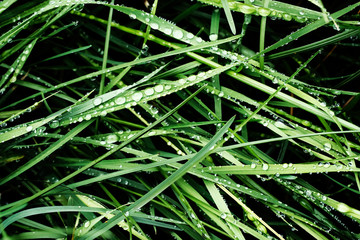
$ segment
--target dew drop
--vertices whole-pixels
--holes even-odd
[[[120,97],[116,99],[115,102],[115,103],[120,105],[125,103],[126,100],[125,97]]]
[[[253,169],[256,168],[256,164],[254,163],[252,163],[250,167]]]
[[[279,128],[284,128],[282,129],[286,128],[284,129],[288,128],[284,123],[280,121],[276,121],[274,125]]]
[[[99,97],[100,98],[96,98],[93,100],[93,104],[96,106],[100,105],[102,103],[102,99]]]
[[[164,89],[163,85],[158,85],[154,87],[154,90],[157,92],[162,92]]]
[[[150,26],[151,28],[156,30],[159,29],[159,25],[156,23],[150,23]]]
[[[163,32],[168,35],[170,35],[172,33],[172,29],[168,28],[164,28],[166,29],[163,29]]]
[[[190,81],[192,81],[196,80],[196,76],[194,75],[192,75],[188,77],[189,82]]]
[[[331,144],[327,142],[327,144],[326,142],[323,146],[325,151],[330,151],[331,149]]]
[[[114,143],[118,141],[118,136],[114,134],[110,134],[112,135],[108,135],[106,138],[106,142],[109,143]]]
[[[144,92],[146,95],[150,95],[154,94],[154,89],[152,88],[148,88],[144,90]]]
[[[137,102],[140,101],[143,96],[142,92],[137,92],[132,95],[132,99]]]
[[[90,120],[92,116],[89,114],[88,113],[85,117],[85,120]]]
[[[33,127],[31,126],[27,126],[26,129],[27,133],[28,132],[32,131]]]
[[[180,85],[182,85],[186,83],[186,80],[184,79],[179,79],[178,81]]]
[[[218,34],[210,34],[209,39],[212,41],[216,41],[218,38]]]
[[[349,206],[343,203],[339,203],[336,208],[339,212],[345,213],[350,211],[350,210]]]
[[[269,169],[269,165],[265,163],[264,165],[263,163],[262,169],[265,171]]]
[[[272,12],[268,9],[264,8],[260,8],[259,7],[258,12],[260,16],[267,16]]]
[[[187,33],[187,35],[186,35],[188,39],[191,39],[195,36],[191,33]]]
[[[198,77],[204,77],[206,75],[205,72],[200,72],[198,75]]]
[[[221,213],[221,218],[224,219],[225,219],[227,215],[225,213]]]
[[[50,125],[51,128],[55,128],[59,126],[60,124],[58,120],[55,120],[51,122]]]
[[[183,32],[181,30],[177,29],[175,31],[174,29],[173,36],[173,37],[177,39],[181,39],[183,36]]]
[[[84,224],[84,227],[87,228],[90,226],[90,222],[88,221],[87,220]]]

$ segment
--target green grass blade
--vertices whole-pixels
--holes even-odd
[[[231,31],[235,36],[236,32],[236,29],[234,21],[232,16],[231,11],[229,7],[228,0],[221,0],[227,20],[230,27]]]
[[[61,139],[54,143],[34,158],[30,160],[23,165],[14,172],[5,177],[0,180],[0,185],[2,185],[6,183],[12,179],[18,176],[26,171],[30,169],[44,159],[57,150],[67,142],[77,135],[86,128],[93,122],[91,121],[87,122],[85,122],[80,124],[70,131]],[[31,126],[33,125],[28,125]]]
[[[197,163],[205,158],[214,147],[221,137],[227,132],[229,127],[233,123],[234,117],[228,121],[214,136],[208,144],[203,148],[191,159],[187,162],[179,169],[158,185],[129,207],[124,210],[125,211],[124,215],[121,215],[113,218],[106,224],[100,226],[92,231],[87,235],[87,239],[94,239],[112,227],[136,209],[143,206],[167,188],[187,172],[191,168]]]

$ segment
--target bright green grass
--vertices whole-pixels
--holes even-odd
[[[0,81],[0,167],[0,229],[3,239],[185,239],[360,239],[359,171],[360,131],[358,78],[360,62],[358,57],[360,32],[359,11],[360,2],[344,3],[331,3],[312,0],[302,1],[302,6],[271,0],[247,0],[151,1],[152,9],[146,9],[143,1],[128,1],[120,6],[117,0],[102,2],[93,0],[29,1],[4,0],[0,4],[0,65],[2,73]]]

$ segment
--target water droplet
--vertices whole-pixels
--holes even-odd
[[[250,167],[253,169],[256,168],[256,164],[254,163],[252,163]]]
[[[116,99],[115,102],[115,103],[120,105],[125,103],[126,100],[125,97],[120,97]]]
[[[195,36],[191,33],[187,33],[187,35],[186,35],[188,39],[191,39]]]
[[[124,215],[127,217],[129,216],[129,212],[127,210],[127,213],[126,211]]]
[[[225,96],[224,95],[224,92],[220,91],[222,92],[219,92],[218,96],[221,97]]]
[[[196,76],[194,75],[192,75],[188,77],[189,82],[190,81],[192,81],[196,80]]]
[[[284,167],[282,168],[288,168],[289,165],[286,163],[285,162],[282,166]]]
[[[27,133],[28,132],[32,131],[33,127],[31,126],[27,126],[26,129]]]
[[[132,19],[136,19],[137,18],[135,14],[131,14],[128,16]]]
[[[212,41],[216,41],[218,38],[218,34],[210,34],[209,38],[211,42]]]
[[[258,12],[260,16],[267,16],[272,12],[268,9],[264,8],[260,8],[259,7]]]
[[[323,146],[325,151],[330,151],[332,146],[331,145],[329,142],[325,143]]]
[[[85,120],[90,120],[92,116],[89,114],[88,113],[85,117]]]
[[[227,215],[225,213],[221,213],[221,218],[224,219],[225,219]]]
[[[184,79],[180,79],[179,78],[178,83],[182,85],[186,83],[186,80]]]
[[[96,98],[93,100],[93,104],[96,106],[100,105],[102,102],[102,98],[98,97],[100,98]]]
[[[156,23],[150,23],[150,26],[151,28],[156,30],[159,29],[159,25]]]
[[[177,39],[181,39],[183,36],[183,32],[181,30],[177,29],[173,31],[173,37]]]
[[[163,85],[158,85],[154,87],[154,90],[157,92],[162,92],[164,89]]]
[[[84,224],[84,227],[87,228],[90,226],[90,222],[88,221],[87,220]]]
[[[201,43],[203,41],[200,37],[196,37],[196,41],[199,43]]]
[[[114,134],[110,134],[112,135],[108,135],[106,138],[106,142],[109,143],[114,143],[118,141],[118,136]]]
[[[140,92],[137,92],[132,95],[132,99],[137,102],[138,101],[140,101],[143,96],[144,95]]]
[[[206,75],[205,72],[200,72],[198,75],[198,77],[204,77]]]
[[[345,213],[350,211],[350,210],[349,206],[343,203],[339,203],[336,208],[339,212]]]
[[[168,28],[164,28],[166,29],[163,29],[163,32],[168,35],[170,35],[172,33],[172,29]]]
[[[284,129],[288,128],[284,123],[280,121],[276,121],[274,125],[279,128],[284,128],[282,129],[286,128]]]
[[[245,14],[250,14],[255,12],[256,10],[253,6],[249,5],[247,5],[243,4],[245,5],[240,5],[239,8],[240,11]]]
[[[55,120],[51,122],[50,125],[51,128],[55,128],[59,126],[60,124],[58,120]]]
[[[262,169],[266,171],[267,170],[269,169],[269,165],[265,163],[264,163],[262,167]]]
[[[152,88],[148,88],[144,90],[144,92],[146,95],[150,95],[154,94],[154,89]]]

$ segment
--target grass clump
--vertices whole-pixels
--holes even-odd
[[[0,65],[2,73],[0,84],[0,160],[1,168],[0,229],[3,239],[156,239],[166,237],[187,239],[360,239],[359,172],[359,92],[356,80],[359,76],[359,3],[323,3],[319,1],[303,1],[301,5],[277,1],[237,1],[215,0],[151,2],[135,1],[107,1],[85,0],[22,2],[7,0],[0,3],[1,46]]]

